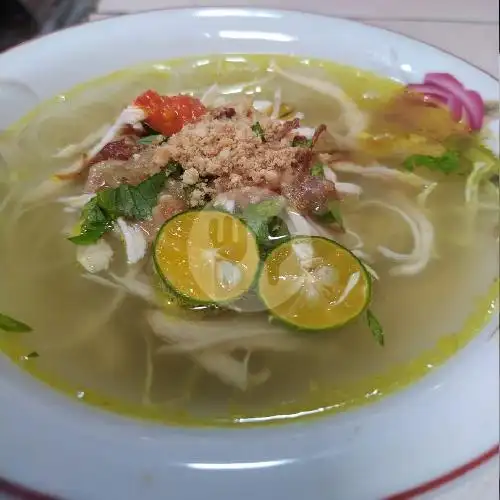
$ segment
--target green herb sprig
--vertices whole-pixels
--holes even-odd
[[[160,134],[152,134],[154,135],[150,135],[140,138],[137,142],[142,145],[150,145],[154,144],[159,145],[166,141],[167,139],[166,137]]]
[[[330,200],[327,205],[327,209],[323,212],[315,214],[315,216],[320,222],[328,224],[335,223],[339,226],[342,231],[344,231],[345,227],[340,207],[340,202],[337,200]]]
[[[366,316],[365,316],[367,324],[371,331],[373,336],[380,346],[384,346],[385,342],[385,338],[384,331],[379,321],[370,309],[367,309],[366,312]]]
[[[311,175],[317,177],[324,177],[324,166],[322,163],[318,162],[311,167],[310,172]]]
[[[166,168],[135,186],[123,184],[115,188],[107,188],[100,191],[84,206],[81,216],[81,233],[68,239],[76,245],[89,245],[95,243],[107,232],[113,229],[115,220],[121,217],[137,220],[145,220],[152,216],[152,211],[157,203],[158,196],[164,188],[167,177],[178,170],[180,166],[177,162],[170,162]]]
[[[292,141],[292,147],[299,147],[310,148],[312,147],[313,143],[312,139],[308,139],[302,136],[295,136]]]
[[[455,151],[448,151],[440,156],[434,156],[415,154],[405,159],[403,166],[406,170],[411,171],[420,166],[426,167],[430,170],[443,173],[448,174],[458,171],[460,168],[460,159],[459,154]]]
[[[241,216],[247,224],[255,233],[259,246],[265,250],[268,250],[284,239],[289,236],[288,228],[280,216],[285,206],[285,201],[281,198],[278,197],[262,201],[261,202],[248,205],[243,211]]]
[[[265,133],[260,123],[261,122],[256,121],[251,127],[252,130],[256,136],[260,138],[262,142],[266,142],[265,137]]]
[[[8,332],[19,332],[19,333],[32,331],[32,328],[26,324],[9,316],[0,313],[0,330]]]

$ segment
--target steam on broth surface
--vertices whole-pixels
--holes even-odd
[[[467,114],[455,104],[447,107],[429,91],[451,80],[449,75],[406,88],[392,80],[325,62],[284,57],[232,56],[177,61],[129,70],[94,82],[47,103],[0,138],[0,152],[7,168],[0,173],[0,265],[3,278],[0,288],[0,311],[23,322],[0,332],[0,348],[30,372],[81,399],[133,415],[158,418],[171,423],[230,423],[272,421],[295,415],[347,409],[382,396],[418,378],[461,348],[494,313],[497,290],[491,271],[498,266],[498,159],[481,144],[483,121],[475,93],[461,89],[476,106]],[[217,227],[230,228],[231,238],[221,231]]]

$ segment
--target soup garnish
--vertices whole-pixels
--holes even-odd
[[[28,332],[32,330],[31,327],[22,322],[4,314],[0,314],[0,330],[8,332]]]
[[[258,271],[260,258],[255,234],[238,218],[225,212],[188,210],[176,215],[167,221],[158,232],[153,251],[156,270],[168,286],[176,293],[189,300],[220,305],[239,298],[252,287]]]
[[[258,294],[270,312],[288,324],[300,329],[309,330],[320,330],[340,327],[363,313],[370,301],[371,279],[361,262],[349,251],[331,240],[315,236],[311,237],[295,236],[277,247],[265,258],[258,282]]]
[[[70,163],[4,209],[12,221],[42,216],[56,253],[38,261],[34,251],[23,256],[26,276],[10,283],[32,282],[28,299],[49,311],[57,302],[60,312],[53,327],[27,307],[26,318],[35,328],[29,340],[20,335],[19,345],[28,345],[20,359],[61,374],[85,389],[106,386],[106,393],[164,414],[168,421],[180,421],[176,412],[227,421],[246,420],[234,415],[266,415],[274,403],[281,411],[347,407],[354,398],[349,391],[362,379],[377,379],[386,366],[408,363],[433,346],[452,328],[456,331],[472,313],[469,306],[490,285],[498,227],[498,158],[486,145],[486,128],[495,108],[448,74],[430,73],[421,84],[402,85],[352,69],[334,67],[332,75],[320,75],[328,63],[322,63],[313,71],[291,58],[278,58],[263,65],[260,56],[254,58],[262,73],[257,80],[230,85],[208,76],[170,93],[145,83],[111,123],[100,123],[54,153],[53,159]],[[0,330],[30,332],[30,326],[0,314]],[[70,262],[54,274],[43,268],[51,259],[71,257],[76,251],[77,269]],[[20,234],[10,232],[10,258],[28,246]],[[475,275],[467,270],[483,254],[482,268]],[[42,293],[57,274],[53,297]],[[363,384],[362,395],[378,391]],[[68,353],[74,353],[74,362],[64,360]],[[448,307],[450,320],[441,320]],[[244,410],[231,411],[228,403]]]

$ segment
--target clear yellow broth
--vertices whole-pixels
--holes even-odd
[[[59,149],[82,138],[114,118],[137,94],[150,87],[166,94],[189,90],[198,95],[213,82],[233,86],[232,92],[272,100],[274,89],[266,72],[271,56],[235,55],[181,59],[128,69],[79,86],[39,106],[0,137],[0,160],[8,167],[0,171],[0,241],[0,310],[31,324],[35,331],[23,334],[0,332],[0,349],[23,369],[71,397],[117,413],[179,425],[225,425],[275,423],[295,418],[336,413],[372,402],[412,384],[461,350],[494,317],[498,294],[497,269],[497,246],[488,216],[480,217],[472,237],[463,242],[460,224],[463,213],[453,208],[459,206],[464,187],[463,178],[442,179],[429,213],[436,227],[438,255],[419,276],[404,278],[390,276],[388,262],[375,263],[381,278],[374,286],[373,308],[386,330],[386,347],[377,346],[363,322],[359,320],[337,331],[309,335],[304,350],[294,353],[270,353],[257,356],[256,363],[270,368],[274,374],[266,384],[241,392],[228,388],[196,367],[186,356],[152,356],[154,371],[149,402],[144,402],[144,389],[148,382],[147,347],[158,348],[143,315],[149,307],[136,298],[122,297],[114,291],[83,279],[75,257],[75,247],[65,239],[62,231],[69,221],[58,203],[45,203],[26,210],[18,201],[26,192],[67,164],[67,160],[52,157]],[[272,56],[283,67],[336,82],[365,112],[374,114],[402,88],[399,83],[360,70],[323,61],[282,56]],[[369,248],[384,244],[405,252],[410,242],[405,228],[391,223],[388,213],[374,210],[368,215],[346,209],[346,222],[364,235]],[[339,108],[320,95],[281,81],[284,100],[306,115],[303,124],[312,126],[334,120]],[[373,181],[356,179],[370,198],[390,200],[402,194]],[[366,139],[367,157],[388,154],[372,148],[374,134],[388,131],[374,128]],[[25,357],[35,350],[40,357]],[[242,329],[248,316],[241,316]]]

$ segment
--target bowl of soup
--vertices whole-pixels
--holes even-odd
[[[86,25],[28,43],[0,56],[0,97],[4,111],[0,141],[0,218],[2,283],[0,287],[0,433],[9,455],[0,453],[0,477],[64,498],[154,498],[168,490],[173,498],[305,498],[384,498],[426,482],[497,448],[498,434],[494,400],[498,395],[498,192],[498,82],[466,63],[399,35],[345,21],[278,11],[203,9],[142,14]],[[469,425],[475,428],[470,439],[455,434]],[[135,32],[147,33],[138,44]],[[345,50],[346,37],[355,42]]]

